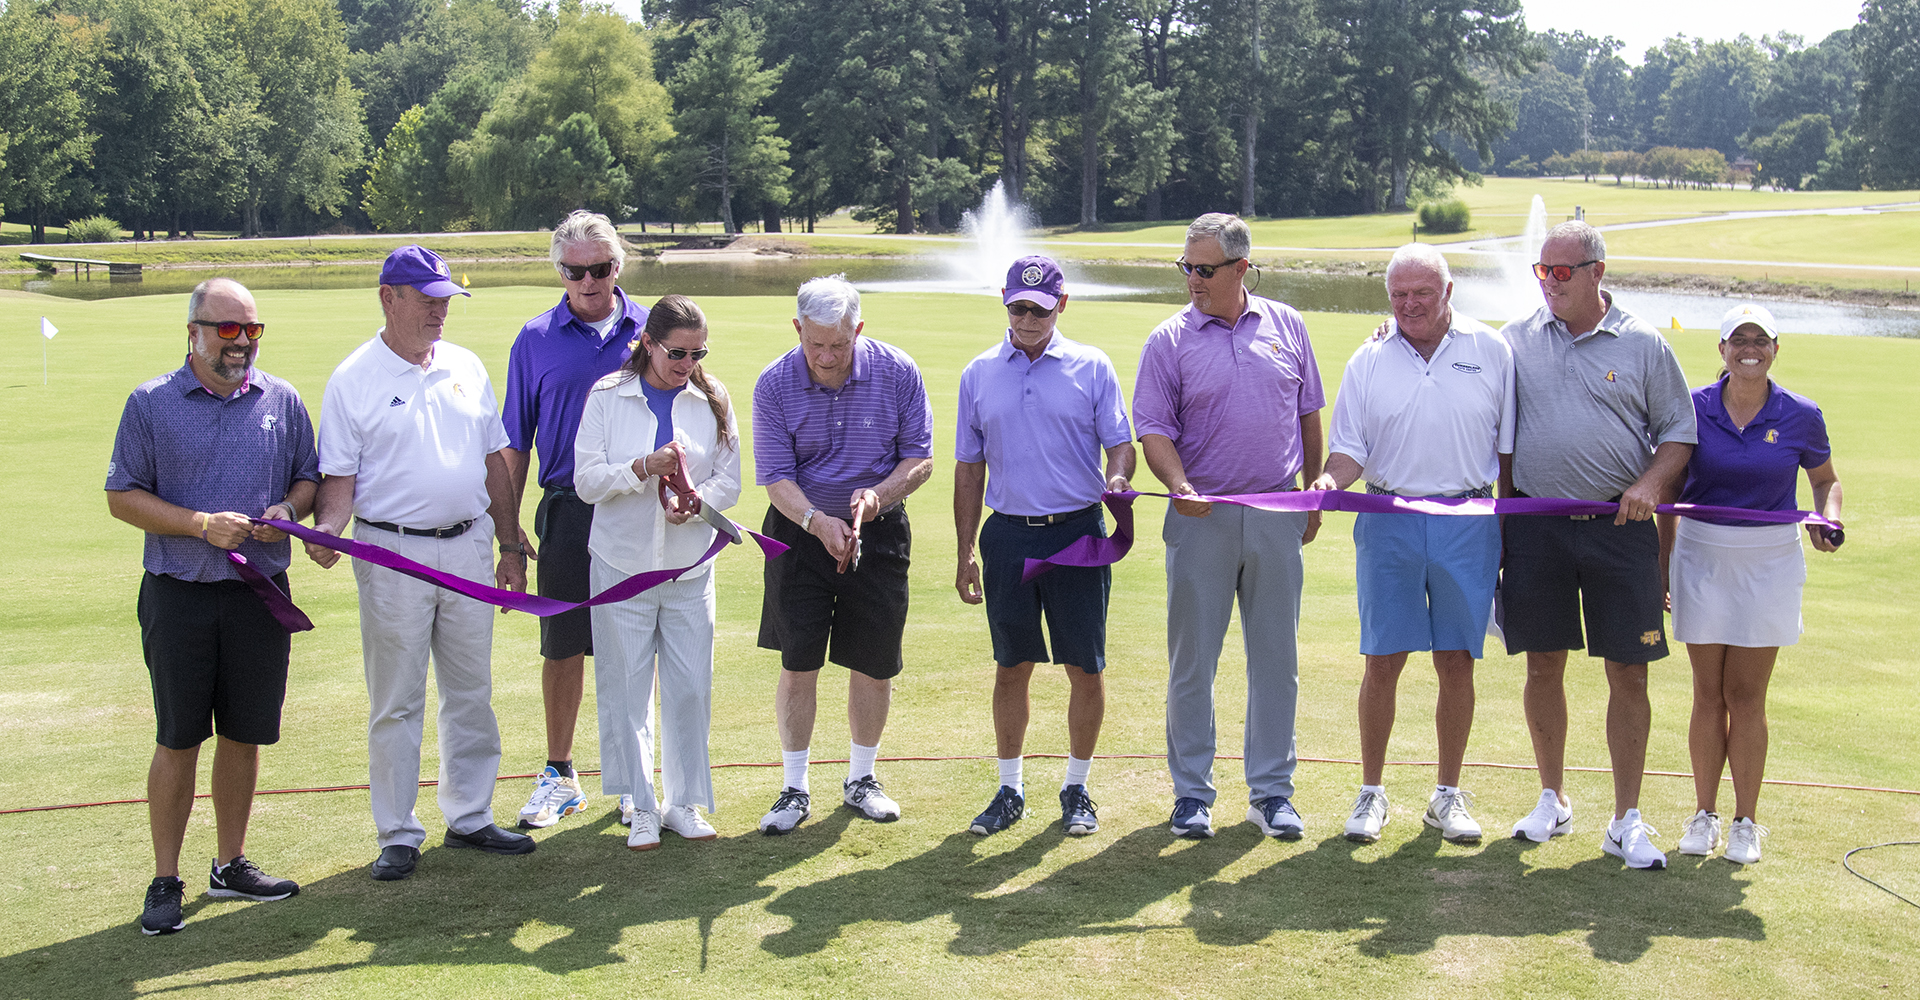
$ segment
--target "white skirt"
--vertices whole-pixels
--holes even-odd
[[[1680,517],[1669,566],[1673,638],[1686,643],[1760,647],[1795,645],[1802,631],[1801,601],[1806,572],[1798,524],[1745,527],[1717,525]]]

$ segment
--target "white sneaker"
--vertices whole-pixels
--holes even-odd
[[[1350,818],[1345,825],[1345,837],[1350,841],[1361,843],[1371,843],[1379,841],[1382,829],[1389,821],[1387,798],[1384,794],[1362,790],[1355,800]]]
[[[1727,860],[1744,865],[1760,862],[1762,854],[1759,839],[1768,835],[1770,830],[1757,824],[1750,818],[1736,820],[1728,830],[1726,847],[1723,857]]]
[[[710,841],[716,839],[717,832],[697,811],[693,805],[668,806],[662,817],[662,826],[687,840],[698,841]]]
[[[892,822],[900,818],[900,806],[886,794],[882,783],[872,774],[863,777],[846,781],[843,785],[843,799],[846,804],[856,809],[867,818],[879,822]]]
[[[764,815],[759,824],[762,833],[768,835],[782,835],[790,832],[810,815],[810,794],[789,786],[783,790],[771,809]]]
[[[1722,828],[1721,818],[1715,813],[1700,809],[1686,822],[1683,835],[1678,844],[1678,852],[1684,855],[1697,856],[1710,856],[1719,841]]]
[[[624,826],[631,826],[635,808],[634,797],[629,794],[624,794],[619,797],[619,822]]]
[[[519,823],[522,828],[534,829],[550,827],[565,817],[577,813],[586,808],[588,801],[576,776],[561,776],[555,768],[547,766],[537,778],[534,791],[519,813]]]
[[[1423,819],[1426,825],[1439,829],[1444,840],[1455,843],[1472,844],[1480,842],[1482,835],[1481,825],[1469,814],[1470,793],[1460,789],[1450,793],[1435,790]]]
[[[1638,808],[1628,810],[1624,817],[1609,824],[1603,840],[1603,852],[1621,858],[1630,868],[1660,870],[1666,867],[1666,856],[1651,844],[1650,837],[1658,834],[1641,817]]]
[[[1563,835],[1571,830],[1572,811],[1570,797],[1563,806],[1558,793],[1551,789],[1543,789],[1537,804],[1528,815],[1515,823],[1512,828],[1512,837],[1543,844],[1552,837]]]
[[[645,810],[636,810],[632,815],[631,828],[626,844],[630,850],[641,851],[651,850],[660,847],[660,814]]]

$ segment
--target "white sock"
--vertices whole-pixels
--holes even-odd
[[[1385,790],[1383,785],[1367,785],[1363,784],[1360,789],[1362,793],[1371,792],[1385,797]]]
[[[1436,795],[1442,794],[1459,795],[1460,789],[1456,786],[1448,786],[1441,784],[1436,784]]]
[[[795,751],[782,751],[784,778],[784,787],[796,789],[803,792],[810,792],[808,775],[810,747]]]
[[[1024,792],[1023,770],[1024,760],[1023,756],[1013,758],[997,758],[1000,784],[1006,787],[1011,787]]]
[[[875,775],[874,768],[878,753],[878,746],[863,746],[855,742],[850,742],[849,767],[848,781]]]
[[[1086,785],[1092,762],[1091,759],[1081,759],[1069,755],[1062,786],[1062,790],[1075,785]]]

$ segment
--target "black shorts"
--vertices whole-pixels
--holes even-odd
[[[995,662],[1006,668],[1026,662],[1058,662],[1097,674],[1104,669],[1104,639],[1111,574],[1110,567],[1056,567],[1027,583],[1021,583],[1026,558],[1050,557],[1082,536],[1105,537],[1104,521],[1097,505],[1051,525],[1038,525],[997,513],[987,518],[979,538],[986,611]],[[1043,616],[1055,653],[1049,659],[1047,637],[1042,630]]]
[[[1503,631],[1509,653],[1586,649],[1590,655],[1622,663],[1645,663],[1667,657],[1657,530],[1653,521],[1630,521],[1618,527],[1607,514],[1584,520],[1545,515],[1509,515],[1504,519],[1502,597],[1504,609]]]
[[[153,688],[159,745],[180,751],[197,747],[215,733],[239,743],[266,745],[278,742],[290,652],[290,635],[248,585],[241,581],[193,582],[148,572],[143,576],[137,606],[144,655]],[[288,586],[284,572],[271,579],[285,592]]]
[[[588,545],[594,508],[572,492],[547,488],[535,513],[535,533],[538,539],[538,559],[534,561],[538,595],[568,602],[586,601],[590,596]],[[581,608],[540,619],[542,657],[558,660],[593,652],[590,609]]]
[[[801,672],[819,670],[827,660],[877,679],[892,678],[903,669],[902,640],[908,607],[911,531],[904,505],[863,525],[859,567],[842,574],[820,540],[770,506],[763,523],[763,533],[791,547],[786,553],[765,563],[763,609],[758,638],[759,647],[781,651],[783,669]]]

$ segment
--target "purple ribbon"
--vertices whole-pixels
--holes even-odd
[[[712,545],[693,565],[645,572],[630,576],[586,601],[571,602],[497,588],[425,566],[382,547],[325,533],[290,521],[255,518],[253,523],[268,525],[299,538],[492,605],[544,617],[576,609],[616,603],[676,579],[714,558],[732,540],[718,531]],[[292,632],[314,628],[305,615],[267,579],[235,553],[228,553],[243,578],[257,591],[278,620]],[[758,543],[767,559],[777,558],[789,546],[735,523]]]
[[[1422,498],[1328,490],[1324,491],[1297,491],[1223,496],[1195,495],[1180,498],[1279,512],[1340,511],[1359,513],[1415,513],[1445,516],[1483,516],[1496,514],[1614,516],[1620,506],[1615,502],[1532,497],[1500,499],[1480,498]],[[1087,536],[1076,540],[1049,558],[1024,560],[1023,583],[1055,567],[1103,567],[1118,562],[1130,552],[1134,536],[1133,501],[1143,495],[1175,499],[1171,494],[1128,491],[1104,494],[1102,499],[1114,516],[1115,530],[1109,538]],[[1768,511],[1690,504],[1661,504],[1655,512],[1695,518],[1720,518],[1792,524],[1838,525],[1818,513],[1803,511]]]

